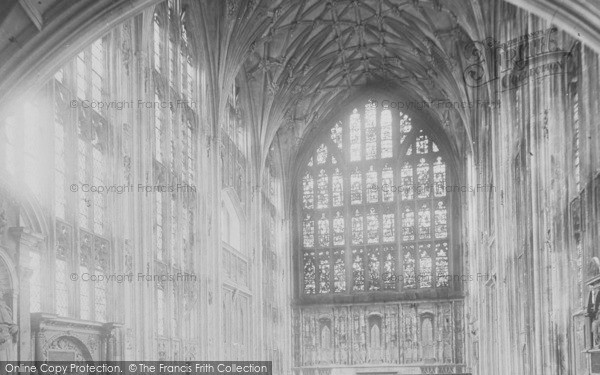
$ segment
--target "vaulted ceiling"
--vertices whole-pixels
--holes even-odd
[[[265,125],[261,138],[267,143],[282,125],[298,139],[302,138],[311,126],[315,126],[335,114],[366,87],[380,86],[388,89],[390,101],[467,101],[457,41],[469,41],[484,32],[476,29],[478,15],[482,12],[478,2],[467,3],[460,1],[351,0],[341,1],[303,0],[274,3],[268,10],[269,24],[244,63],[243,70],[249,83],[257,114],[256,122]]]
[[[380,87],[395,95],[389,99],[466,102],[469,98],[464,83],[464,52],[460,50],[468,41],[484,39],[490,35],[490,16],[502,2],[498,0],[227,0],[191,1],[189,14],[199,31],[205,33],[203,44],[209,51],[209,75],[214,78],[213,87],[227,87],[235,75],[242,79],[254,130],[263,147],[268,147],[278,133],[287,133],[289,139],[301,140],[316,126],[330,118],[343,106],[369,87]],[[0,9],[0,103],[47,79],[53,71],[87,44],[122,21],[159,2],[159,0],[3,0]],[[507,0],[548,19],[577,36],[590,47],[600,52],[600,3],[587,0]],[[461,134],[469,141],[470,112],[457,110],[451,122],[443,113],[432,113],[441,121],[457,128],[445,129],[450,134]]]

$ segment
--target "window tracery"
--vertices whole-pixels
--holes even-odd
[[[301,176],[301,223],[302,295],[371,292],[387,290],[400,291],[448,287],[450,261],[447,183],[448,169],[446,157],[429,133],[406,114],[392,111],[388,108],[378,108],[375,102],[369,102],[362,108],[354,108],[346,118],[334,123],[328,133],[328,137],[318,144],[310,155]]]
[[[53,95],[53,160],[54,188],[52,197],[57,230],[55,249],[54,274],[54,312],[59,315],[103,322],[107,320],[107,284],[93,286],[87,282],[73,287],[66,277],[76,270],[80,274],[99,275],[109,271],[111,253],[108,239],[111,230],[106,226],[107,204],[105,195],[84,191],[83,186],[103,186],[107,184],[109,117],[105,110],[89,103],[102,101],[106,83],[107,46],[109,38],[103,37],[94,42],[58,71],[49,85],[49,90]],[[68,199],[66,187],[68,170],[75,170],[77,187],[74,200]],[[36,290],[35,304],[40,311],[46,311]],[[75,145],[74,151],[69,150],[70,143]],[[31,144],[29,149],[42,149]],[[68,297],[74,293],[76,298]],[[35,262],[43,260],[41,256]],[[80,104],[75,106],[68,102]]]
[[[156,5],[152,29],[153,82],[154,86],[154,146],[153,150],[154,164],[154,177],[156,185],[166,185],[177,187],[176,191],[165,193],[156,193],[154,201],[155,268],[174,273],[187,274],[194,269],[194,209],[197,199],[196,171],[198,164],[197,140],[199,133],[196,90],[198,84],[197,61],[188,38],[188,32],[183,18],[178,16],[183,12],[184,5],[178,0]],[[185,283],[157,285],[156,297],[158,305],[159,342],[178,342],[185,335],[188,339],[197,337],[195,332],[185,332],[177,323],[181,315],[191,313],[196,307],[190,304],[192,291],[185,289],[190,287]],[[185,312],[177,306],[187,306]],[[174,353],[180,349],[173,349]]]

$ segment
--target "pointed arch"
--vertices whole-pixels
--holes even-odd
[[[458,180],[451,146],[441,131],[436,130],[436,126],[418,114],[413,121],[411,113],[381,105],[382,101],[370,99],[344,113],[321,132],[297,159],[304,163],[299,172],[297,219],[298,236],[297,269],[300,274],[298,291],[301,299],[351,298],[350,295],[361,295],[377,293],[384,295],[394,294],[399,297],[417,294],[435,296],[441,289],[452,290],[455,286],[448,281],[455,262],[453,240],[457,215],[452,209],[458,196],[452,189]]]

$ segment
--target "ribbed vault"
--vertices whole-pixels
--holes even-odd
[[[262,36],[255,44],[242,69],[248,83],[256,123],[261,125],[260,137],[263,145],[269,145],[278,131],[287,132],[299,145],[310,130],[359,94],[364,87],[378,87],[388,92],[390,101],[421,102],[465,102],[469,100],[464,83],[462,50],[467,43],[485,34],[479,15],[483,13],[479,3],[459,1],[350,0],[334,1],[305,0],[301,1],[285,1],[270,5],[267,12],[269,24]],[[469,123],[469,112],[459,110],[452,113],[432,110],[439,121],[455,128],[446,130],[450,134],[456,134],[466,130],[463,125]],[[448,121],[450,116],[456,121]]]

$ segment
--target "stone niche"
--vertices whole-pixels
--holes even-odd
[[[460,299],[445,301],[405,303],[386,303],[363,305],[299,306],[294,310],[294,335],[296,368],[330,368],[340,366],[374,366],[382,369],[388,365],[430,366],[451,365],[460,365],[464,364],[463,351],[464,344],[463,303]]]

